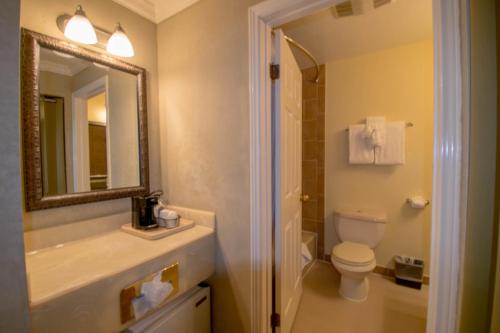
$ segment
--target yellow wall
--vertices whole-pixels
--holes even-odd
[[[106,125],[106,97],[104,92],[100,94],[95,96],[87,100],[88,116],[88,122],[95,122],[100,123]]]
[[[394,255],[403,254],[424,258],[427,274],[429,265],[431,206],[421,210],[411,209],[405,202],[410,195],[420,195],[431,200],[432,182],[433,139],[433,48],[431,39],[339,61],[326,63],[326,104],[325,183],[325,253],[330,255],[333,245],[338,242],[334,231],[332,214],[335,209],[345,207],[384,210],[387,214],[387,222],[384,238],[375,250],[377,265],[392,267],[392,259]],[[406,130],[406,164],[399,166],[349,165],[348,160],[348,134],[345,130],[350,124],[363,123],[367,116],[385,116],[387,121],[411,121],[415,126]]]
[[[21,26],[54,37],[65,40],[63,33],[58,30],[56,23],[57,16],[64,13],[73,14],[78,3],[82,5],[92,23],[108,30],[113,30],[117,22],[121,22],[135,49],[135,57],[127,58],[126,61],[145,68],[147,72],[147,84],[148,118],[150,165],[150,178],[151,188],[155,189],[160,187],[159,128],[158,114],[157,55],[156,25],[148,20],[109,0],[21,0]],[[130,210],[130,198],[118,200],[39,211],[24,214],[23,219],[25,229],[35,229],[55,225],[90,219],[119,212]],[[100,53],[104,50],[93,48]],[[91,49],[91,46],[84,46]]]

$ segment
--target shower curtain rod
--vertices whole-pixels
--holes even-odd
[[[304,53],[315,65],[316,73],[315,78],[311,81],[314,83],[318,83],[319,81],[319,65],[317,61],[311,53],[304,47],[302,45],[286,35],[284,35],[285,40],[286,40],[293,46],[294,46]]]

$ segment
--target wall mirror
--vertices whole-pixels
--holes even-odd
[[[73,44],[31,31],[22,29],[22,98],[24,170],[26,207],[28,211],[131,196],[146,193],[148,189],[148,163],[146,81],[144,69],[102,54],[78,47]]]

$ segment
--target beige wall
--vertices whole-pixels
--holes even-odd
[[[161,121],[162,182],[168,198],[173,204],[215,211],[217,218],[217,244],[216,273],[211,281],[213,285],[214,332],[249,332],[250,292],[250,235],[249,212],[249,118],[248,71],[248,6],[257,1],[241,0],[204,0],[158,25],[159,89]]]
[[[496,134],[497,112],[496,97],[497,89],[496,75],[495,0],[475,0],[470,2],[471,14],[470,20],[471,30],[471,107],[470,130],[470,146],[468,204],[466,228],[465,256],[463,264],[463,272],[460,332],[464,333],[473,332],[487,332],[490,318],[489,298],[493,296],[490,288],[493,227],[494,194],[496,153]]]
[[[420,210],[411,209],[405,202],[410,195],[420,195],[431,200],[432,180],[433,126],[433,49],[431,40],[427,40],[339,61],[326,63],[326,94],[325,197],[325,254],[330,254],[332,248],[338,241],[335,234],[332,214],[335,209],[345,207],[384,210],[388,220],[383,240],[375,250],[377,265],[392,267],[393,255],[404,254],[425,259],[427,274],[429,263],[431,207]],[[406,164],[399,166],[349,165],[348,160],[348,134],[345,130],[349,125],[363,122],[367,116],[385,116],[387,121],[411,121],[415,126],[406,130]]]
[[[126,61],[145,68],[147,71],[149,144],[151,189],[161,188],[161,182],[159,150],[159,129],[157,97],[157,65],[156,26],[151,22],[115,3],[110,0],[21,0],[21,26],[39,32],[61,39],[65,38],[56,25],[56,16],[65,13],[73,13],[78,4],[82,5],[91,21],[96,25],[112,31],[117,21],[121,23],[134,46],[136,55]],[[23,217],[25,229],[34,229],[54,225],[95,218],[130,210],[130,199],[126,198],[119,200],[54,209],[25,213]]]
[[[0,111],[0,122],[3,126],[0,132],[0,182],[2,189],[0,193],[1,230],[0,235],[0,287],[2,299],[0,303],[0,332],[29,332],[29,320],[26,278],[22,235],[23,229],[22,224],[20,158],[20,148],[19,83],[19,2],[15,0],[2,1],[0,13]]]

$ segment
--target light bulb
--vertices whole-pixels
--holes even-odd
[[[112,35],[108,40],[106,49],[111,54],[123,57],[130,57],[134,56],[134,51],[133,47],[131,43],[120,24],[118,23],[114,33]]]
[[[67,23],[64,30],[64,35],[69,39],[80,43],[87,44],[97,44],[97,37],[94,29],[91,23],[87,17],[86,17],[85,13],[79,4],[74,15]]]

